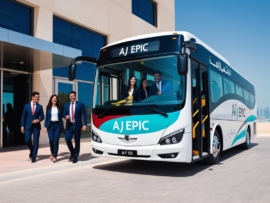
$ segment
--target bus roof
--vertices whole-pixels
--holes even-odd
[[[113,43],[109,44],[104,47],[102,48],[104,48],[115,45],[121,43],[136,40],[148,38],[162,36],[172,35],[176,34],[183,35],[184,39],[184,41],[188,41],[192,38],[194,38],[195,39],[197,44],[199,44],[203,46],[207,49],[212,53],[222,60],[223,60],[223,62],[230,66],[230,64],[228,60],[226,59],[221,55],[198,38],[192,34],[188,32],[184,31],[173,31],[169,32],[163,32],[147,34],[136,36],[132,37],[117,41]]]

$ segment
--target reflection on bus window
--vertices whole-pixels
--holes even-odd
[[[177,56],[167,56],[163,57],[155,58],[130,62],[121,63],[99,67],[96,75],[95,92],[93,104],[93,108],[95,108],[104,105],[120,106],[127,105],[137,106],[146,105],[162,105],[181,104],[184,99],[184,89],[185,81],[184,83],[185,76],[178,75],[177,68]],[[143,89],[139,88],[142,79],[146,79],[146,82],[149,88],[149,92],[146,98],[142,99],[138,96]],[[127,90],[129,83],[130,76],[134,76],[136,81],[136,87],[132,95],[126,95],[125,92]],[[123,85],[115,85],[122,81],[123,81]],[[158,73],[159,77],[153,77],[154,75]],[[111,77],[117,78],[115,82]],[[102,94],[98,93],[102,91]],[[159,78],[160,81],[156,80]],[[109,95],[113,93],[113,95]]]
[[[222,79],[221,75],[220,75],[213,71],[210,71],[211,85],[211,100],[213,103],[217,103],[219,99],[223,96]]]

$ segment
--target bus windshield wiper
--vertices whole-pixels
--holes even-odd
[[[146,108],[152,111],[160,114],[166,117],[168,117],[168,114],[164,112],[157,109],[146,106],[143,106]]]

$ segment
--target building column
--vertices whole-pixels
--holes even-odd
[[[42,39],[48,41],[52,42],[53,40],[53,12],[46,9],[42,7],[35,7],[34,10],[34,28],[33,26],[34,33],[34,37]]]
[[[53,92],[53,77],[52,73],[53,63],[52,53],[50,53],[39,51],[34,51],[34,62],[33,79],[32,90],[40,93],[40,103],[43,107],[44,112],[45,114],[46,107],[49,99]],[[34,7],[34,25],[33,29],[34,33],[34,37],[48,41],[53,42],[53,12],[46,9],[42,7]],[[40,135],[40,144],[48,143],[48,139],[47,134],[43,132],[44,120],[41,124],[42,128]]]

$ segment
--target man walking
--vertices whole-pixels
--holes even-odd
[[[30,151],[29,157],[31,160],[33,164],[34,162],[35,164],[38,151],[39,144],[39,140],[41,127],[40,122],[44,120],[44,114],[42,105],[38,104],[39,100],[39,93],[34,91],[31,95],[32,99],[30,103],[25,104],[22,114],[21,119],[21,132],[26,135],[25,136],[25,142],[28,147]],[[33,135],[33,143],[32,140],[32,133]]]
[[[66,120],[66,128],[65,139],[70,152],[70,155],[69,162],[77,163],[78,158],[80,150],[80,146],[81,128],[84,132],[85,131],[87,127],[87,117],[85,108],[84,103],[77,101],[76,100],[76,93],[75,91],[71,91],[69,95],[70,102],[66,103],[64,107],[63,118],[67,119]],[[73,147],[72,140],[72,139],[74,135],[75,144],[75,148]]]

